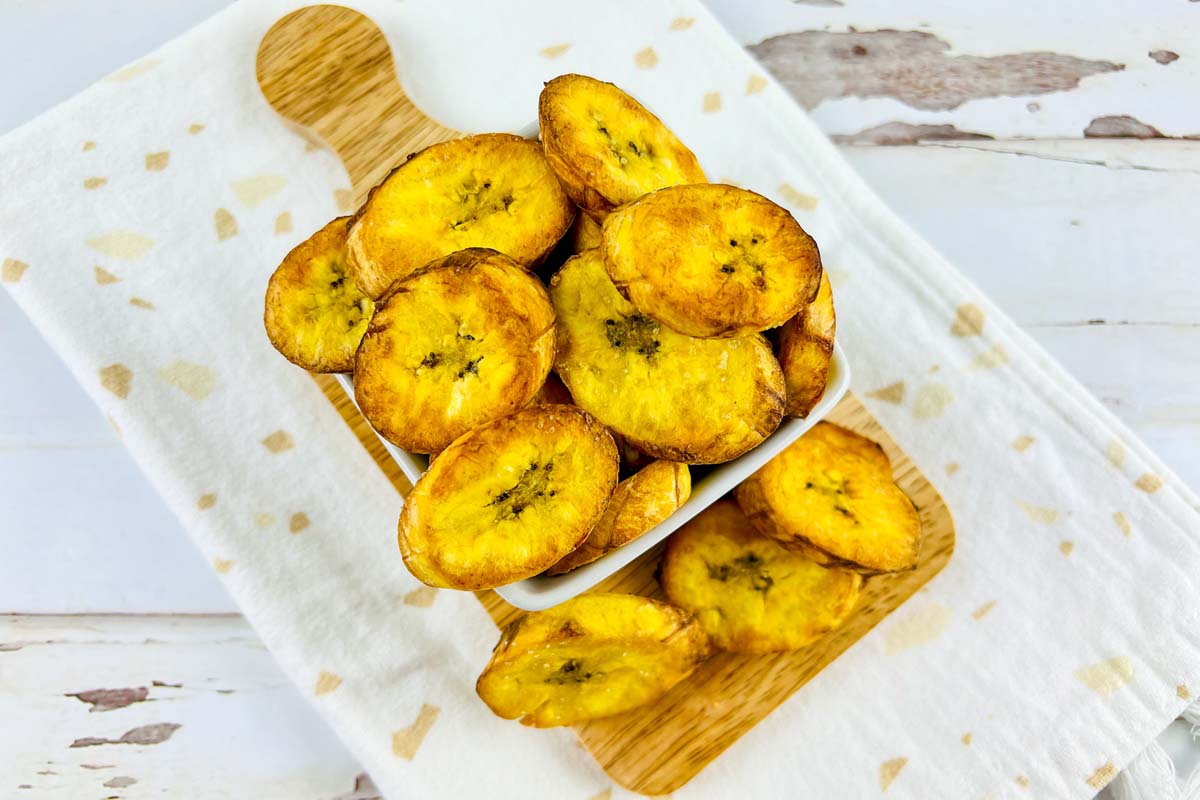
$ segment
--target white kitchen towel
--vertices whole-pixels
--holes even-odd
[[[944,572],[705,770],[675,797],[1090,797],[1200,691],[1200,525],[1196,498],[1152,454],[936,253],[884,208],[801,111],[695,2],[573,4],[357,2],[388,34],[414,101],[448,125],[464,130],[517,129],[532,120],[542,80],[577,70],[615,81],[639,96],[694,148],[711,178],[751,187],[786,204],[820,243],[837,294],[840,339],[853,362],[856,391],[944,495],[957,521],[958,549]],[[623,798],[567,730],[530,730],[493,717],[472,692],[497,633],[472,594],[424,589],[404,571],[393,540],[400,499],[308,376],[275,354],[262,331],[261,304],[267,276],[289,247],[347,206],[349,183],[332,153],[308,148],[266,107],[253,78],[256,44],[269,25],[297,2],[242,3],[0,141],[0,258],[4,285],[106,412],[153,484],[176,511],[271,650],[391,798]]]

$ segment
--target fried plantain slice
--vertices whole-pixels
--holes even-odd
[[[526,406],[541,387],[553,363],[555,348],[554,312],[543,285],[506,256],[487,248],[473,248],[442,258],[397,283],[381,301],[357,353],[354,372],[356,402],[367,420],[388,440],[412,452],[435,453],[472,428]]]
[[[691,489],[690,471],[685,464],[658,459],[618,484],[602,517],[581,545],[547,570],[547,574],[558,575],[592,562],[639,537],[665,520],[689,498]]]
[[[758,533],[735,502],[718,501],[670,536],[660,574],[663,588],[671,602],[694,613],[716,646],[727,651],[760,653],[793,650],[804,647],[840,625],[856,605],[863,577],[851,571],[826,568]]]
[[[590,415],[575,406],[545,405],[531,407],[470,430],[440,453],[407,496],[398,524],[398,542],[405,564],[414,576],[430,586],[470,590],[493,588],[540,573],[578,547],[598,521],[617,483],[618,459],[615,443],[606,428]]]
[[[722,184],[702,184],[666,188],[650,194],[610,214],[603,224],[601,248],[606,269],[614,283],[639,311],[681,333],[703,337],[741,336],[781,325],[816,296],[822,271],[817,245],[786,210],[754,192]]]
[[[505,628],[488,664],[476,683],[477,694],[498,716],[536,727],[566,726],[617,714],[658,699],[709,656],[712,647],[692,615],[670,605],[641,596],[603,593],[579,596],[548,610],[525,614]]]
[[[784,373],[787,391],[785,414],[794,417],[806,417],[824,394],[834,346],[836,320],[831,286],[827,275],[823,271],[817,297],[780,328],[778,336],[778,357]]]
[[[854,432],[826,422],[821,422],[741,484],[735,493],[738,503],[760,532],[826,566],[842,567],[866,574],[914,569],[918,560],[921,537],[921,523],[912,502],[893,481],[890,463],[878,444]]]
[[[373,189],[351,223],[347,242],[348,265],[355,280],[370,297],[379,298],[391,284],[432,260],[462,249],[485,246],[503,252],[524,267],[536,266],[562,237],[575,217],[575,210],[543,156],[539,142],[508,134],[482,134],[433,145],[408,158]]]
[[[270,278],[264,302],[264,325],[272,345],[291,362],[311,372],[349,372],[353,367],[355,352],[374,311],[374,304],[347,275],[345,263],[345,246],[348,217],[340,217],[331,221],[289,252]]]
[[[757,445],[773,432],[782,418],[783,375],[769,345],[761,335],[729,339],[700,339],[679,334],[638,312],[611,284],[594,249],[569,259],[551,281],[550,295],[558,318],[558,350],[555,367],[577,404],[591,412],[638,449],[655,457],[692,464],[712,464],[730,460]]]
[[[555,78],[546,84],[539,98],[539,127],[546,157],[574,202],[595,219],[601,219],[614,208],[654,190],[673,185],[704,182],[706,178],[695,157],[663,123],[636,100],[613,84],[578,74],[567,74]]]

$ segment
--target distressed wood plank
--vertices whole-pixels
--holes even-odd
[[[1021,325],[1074,324],[1096,319],[1115,323],[1200,324],[1200,284],[1195,279],[1195,253],[1200,251],[1200,226],[1195,224],[1195,198],[1200,196],[1200,142],[1167,143],[1169,154],[1150,142],[1115,141],[1060,143],[952,143],[945,146],[843,147],[844,155],[891,207]]]
[[[0,616],[0,733],[0,797],[118,797],[128,800],[174,796],[205,800],[235,797],[369,798],[374,792],[352,794],[362,770],[287,679],[245,621],[237,616],[49,616]],[[75,695],[101,689],[109,691],[107,704],[90,703]],[[92,743],[123,738],[144,744]]]
[[[1200,133],[1200,19],[1186,2],[1138,5],[1135,13],[1118,13],[1084,0],[1066,0],[1025,8],[1019,20],[990,4],[960,4],[926,0],[891,3],[881,0],[829,0],[750,4],[731,0],[712,0],[707,4],[736,37],[786,81],[801,102],[825,98],[811,110],[814,118],[827,133],[851,136],[886,124],[946,126],[942,134],[969,133],[996,138],[1081,138],[1096,119],[1125,116],[1175,138]],[[1107,129],[1128,135],[1136,125],[1119,121]]]

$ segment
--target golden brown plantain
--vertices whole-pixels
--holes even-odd
[[[893,481],[890,463],[878,444],[855,433],[826,422],[821,422],[741,484],[736,491],[738,503],[760,532],[826,566],[842,567],[866,574],[914,569],[918,561],[922,526],[912,502]]]
[[[783,375],[769,345],[761,335],[727,339],[699,339],[680,334],[639,313],[611,284],[594,249],[571,258],[552,279],[550,293],[558,319],[558,351],[555,368],[576,401],[640,450],[655,457],[692,464],[712,464],[730,460],[757,445],[774,431],[783,416]]]
[[[656,700],[686,676],[711,653],[709,642],[692,615],[665,603],[634,595],[612,594],[582,595],[548,610],[526,614],[505,628],[488,664],[476,683],[477,694],[498,716],[536,727],[566,726],[617,714]]]
[[[509,134],[483,134],[433,145],[411,156],[374,188],[352,222],[346,243],[350,273],[369,296],[379,298],[393,282],[435,259],[465,248],[486,247],[505,253],[523,267],[536,266],[565,234],[576,212],[543,156],[538,142]]]
[[[820,400],[825,391],[830,361],[833,355],[836,321],[831,285],[827,275],[823,271],[817,297],[780,328],[778,335],[778,357],[784,373],[787,390],[785,413],[793,417],[806,417]]]
[[[471,430],[442,451],[406,497],[398,528],[399,547],[408,570],[426,585],[477,591],[511,583],[542,572],[577,547],[598,521],[617,483],[618,458],[615,443],[606,428],[590,415],[574,406],[544,405],[530,407]]]
[[[856,604],[863,578],[858,573],[826,568],[758,533],[734,501],[719,501],[685,524],[669,538],[661,570],[661,584],[671,602],[694,613],[716,646],[727,651],[761,653],[793,650],[806,646],[842,623]]]
[[[660,460],[653,462],[619,483],[602,517],[581,545],[547,570],[547,574],[554,575],[561,574],[594,561],[641,536],[665,520],[689,498],[691,489],[690,472],[685,464]]]
[[[661,189],[611,213],[603,223],[601,252],[610,278],[639,311],[679,332],[700,337],[741,336],[782,325],[816,296],[822,271],[818,247],[787,210],[754,192],[722,184],[701,184]]]
[[[490,249],[474,248],[442,258],[397,283],[380,302],[357,354],[354,372],[356,402],[364,415],[384,437],[411,452],[435,453],[475,426],[522,408],[537,394],[552,366],[555,349],[554,313],[543,285],[507,257]]]
[[[374,310],[374,304],[347,275],[345,264],[345,246],[348,217],[338,217],[291,250],[271,276],[265,297],[264,324],[272,345],[291,362],[312,372],[349,372],[353,367],[354,355]]]
[[[659,119],[629,95],[614,85],[584,75],[568,74],[555,78],[546,84],[539,99],[539,127],[546,157],[574,202],[598,221],[614,208],[654,190],[673,185],[704,182],[706,178],[695,157]]]

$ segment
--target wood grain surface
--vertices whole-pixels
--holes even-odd
[[[944,567],[954,550],[954,522],[940,496],[855,397],[848,395],[828,418],[880,442],[891,460],[896,481],[918,508],[925,537],[918,569],[906,573],[869,578],[855,611],[842,627],[802,651],[764,656],[724,654],[712,658],[660,700],[625,714],[575,727],[580,739],[614,781],[642,794],[661,795],[677,790]],[[309,128],[340,156],[348,169],[358,199],[408,153],[459,134],[430,120],[407,99],[396,77],[388,43],[375,24],[357,12],[334,6],[315,6],[293,12],[272,26],[260,46],[257,68],[259,84],[272,107],[300,129]],[[411,487],[346,394],[329,376],[315,376],[325,394],[402,495]],[[661,596],[657,576],[661,545],[592,590]],[[476,594],[501,628],[522,613],[490,591]]]
[[[262,93],[275,110],[302,133],[333,148],[349,173],[358,203],[364,200],[367,191],[410,154],[436,142],[459,137],[460,133],[431,120],[409,100],[398,80],[388,42],[379,28],[363,14],[340,6],[322,5],[302,8],[280,19],[264,36],[257,53],[256,74]]]

